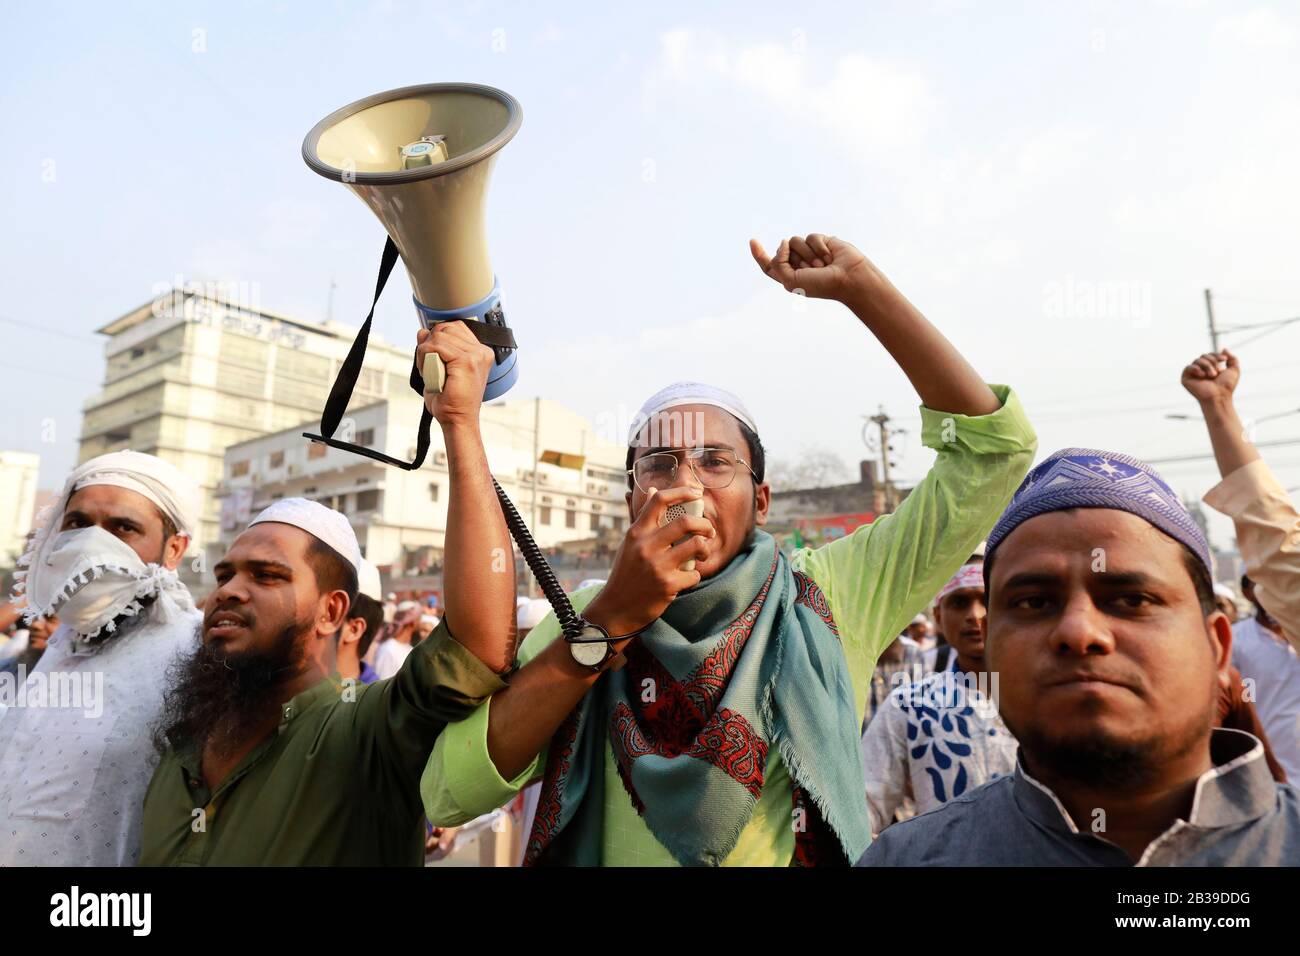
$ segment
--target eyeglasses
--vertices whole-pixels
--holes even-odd
[[[726,448],[704,447],[678,451],[653,453],[636,460],[628,473],[642,492],[648,493],[652,490],[664,491],[675,483],[679,467],[679,456],[684,456],[695,477],[704,488],[719,489],[728,487],[734,479],[738,466],[743,465],[758,481],[750,465]]]

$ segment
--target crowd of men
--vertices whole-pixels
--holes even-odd
[[[417,363],[435,351],[448,369],[443,392],[425,398],[442,431],[451,483],[440,601],[394,600],[342,514],[301,497],[274,501],[241,532],[213,570],[211,589],[198,605],[176,573],[194,533],[201,500],[196,480],[155,456],[117,451],[79,465],[31,541],[14,599],[0,614],[10,638],[0,653],[0,865],[416,865],[446,850],[453,829],[508,805],[529,807],[524,865],[1295,865],[1300,857],[1300,715],[1300,514],[1247,438],[1232,401],[1241,369],[1230,352],[1199,356],[1183,370],[1182,385],[1200,403],[1222,479],[1204,500],[1232,520],[1246,572],[1240,597],[1216,584],[1210,545],[1176,493],[1151,467],[1123,452],[1069,447],[1040,460],[1031,421],[1010,386],[989,384],[852,244],[816,233],[783,241],[774,255],[750,243],[758,267],[790,292],[840,301],[884,347],[915,387],[934,466],[896,510],[823,547],[784,553],[765,529],[771,500],[758,424],[740,397],[702,382],[675,382],[646,400],[627,438],[628,528],[607,578],[572,593],[573,617],[516,597],[513,552],[478,429],[481,398],[494,355],[457,321],[417,335]]]

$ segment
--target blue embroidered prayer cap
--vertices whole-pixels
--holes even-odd
[[[1071,508],[1103,508],[1124,511],[1143,519],[1190,549],[1213,575],[1209,542],[1177,495],[1151,467],[1128,455],[1084,448],[1067,448],[1053,453],[1027,475],[988,537],[985,562],[986,568],[997,547],[1020,524],[1035,516]]]

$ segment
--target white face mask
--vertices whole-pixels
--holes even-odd
[[[160,566],[142,562],[136,552],[115,536],[96,525],[59,533],[43,565],[30,569],[27,592],[33,607],[48,608],[82,637],[93,636],[107,626],[110,632],[115,629],[112,623],[118,616],[138,614],[143,608],[138,599],[157,591],[156,572]]]

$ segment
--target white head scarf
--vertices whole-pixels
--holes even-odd
[[[368,560],[362,558],[358,576],[358,593],[367,595],[377,602],[382,602],[382,593],[379,569]]]
[[[547,599],[529,599],[517,608],[517,627],[522,630],[535,628],[546,616],[551,610],[551,606]]]
[[[643,405],[633,420],[628,438],[628,445],[634,444],[641,429],[657,414],[670,408],[685,405],[708,405],[723,409],[735,417],[757,435],[758,430],[752,416],[742,401],[731,392],[703,383],[684,381],[670,385],[651,396]]]
[[[175,525],[179,533],[191,537],[201,514],[202,492],[198,483],[169,463],[152,455],[127,450],[99,456],[72,470],[56,503],[42,511],[30,547],[19,561],[14,596],[26,595],[27,607],[24,614],[28,621],[57,612],[59,606],[92,582],[108,574],[109,578],[94,587],[106,591],[114,575],[126,574],[137,582],[132,589],[118,582],[112,602],[105,597],[105,614],[124,600],[124,594],[131,590],[133,598],[98,624],[110,623],[114,616],[138,612],[137,598],[173,592],[173,602],[181,609],[193,609],[192,599],[177,575],[155,563],[145,564],[131,548],[101,529],[99,535],[60,531],[66,507],[75,492],[94,485],[110,485],[128,489],[146,497]],[[78,601],[84,604],[90,594],[82,594]]]

